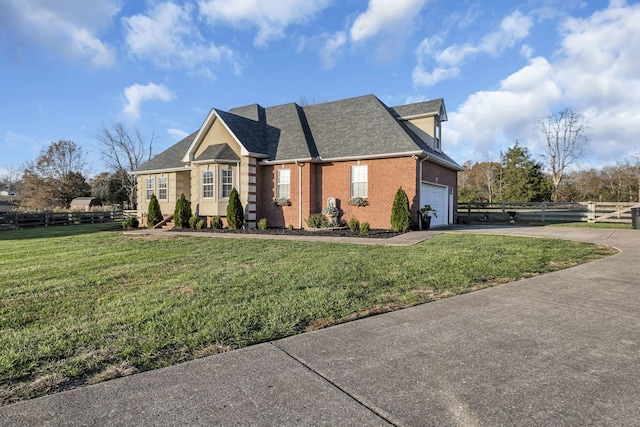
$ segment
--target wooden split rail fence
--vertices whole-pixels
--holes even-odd
[[[471,221],[475,222],[509,220],[552,222],[608,222],[631,223],[631,207],[640,206],[640,203],[608,202],[532,202],[528,203],[519,202],[480,203],[471,202],[467,203],[458,203],[458,218],[462,221]]]
[[[109,222],[121,222],[124,218],[123,210],[113,210],[111,211],[79,212],[80,211],[66,212],[54,212],[24,213],[18,212],[0,213],[0,229],[8,229],[38,227],[60,226],[64,225],[83,224],[89,224]]]

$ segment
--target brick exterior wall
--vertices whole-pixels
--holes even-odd
[[[274,227],[285,227],[291,224],[295,227],[306,227],[306,220],[310,214],[321,212],[329,197],[335,197],[341,213],[339,219],[346,221],[355,216],[360,222],[369,222],[372,228],[389,228],[392,204],[397,190],[400,186],[407,192],[416,221],[418,206],[417,160],[411,157],[396,158],[325,163],[311,163],[259,166],[257,215],[258,219],[267,218],[268,225]],[[351,166],[358,165],[368,166],[368,205],[363,207],[349,205],[351,182]],[[276,197],[276,171],[283,168],[290,169],[291,182],[290,186],[291,206],[276,206],[273,202]],[[300,175],[302,179],[302,199],[300,199]],[[303,207],[300,211],[300,200]]]

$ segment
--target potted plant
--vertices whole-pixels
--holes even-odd
[[[349,200],[348,204],[354,206],[358,206],[358,207],[362,206],[366,206],[368,204],[367,200],[364,199],[360,197],[354,197]]]
[[[277,206],[290,206],[291,204],[289,198],[285,197],[279,197],[275,199],[274,202]]]
[[[335,220],[338,215],[339,211],[336,206],[329,205],[324,208],[323,207],[322,213],[326,215],[329,219],[329,223],[333,225],[334,223],[335,225],[336,220]]]
[[[419,211],[424,229],[429,229],[430,227],[431,217],[437,217],[437,211],[434,209],[429,205],[426,205],[419,210]]]

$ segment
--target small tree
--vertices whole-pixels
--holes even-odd
[[[400,187],[397,191],[393,203],[391,217],[391,227],[394,231],[405,232],[409,230],[411,223],[411,213],[408,198],[405,191]]]
[[[191,204],[185,197],[183,192],[176,203],[176,206],[174,212],[174,216],[173,220],[176,228],[178,229],[185,228],[189,228],[189,220],[192,216]]]
[[[242,205],[240,201],[239,196],[237,191],[234,186],[230,194],[229,201],[227,208],[227,224],[230,229],[237,229],[242,228],[244,221],[244,213]]]
[[[163,217],[158,200],[154,194],[152,194],[149,202],[148,209],[147,224],[149,228],[153,228],[157,224],[163,220]]]

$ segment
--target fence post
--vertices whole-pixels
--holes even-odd
[[[545,222],[545,201],[542,201],[541,206],[541,221],[544,222]]]
[[[502,210],[503,218],[506,214],[506,204],[503,200],[502,205]]]
[[[596,217],[596,206],[594,202],[588,202],[587,205],[588,213],[587,217],[588,221],[594,221]]]
[[[47,211],[45,211],[44,219],[45,227],[48,227],[49,225],[49,212]]]

